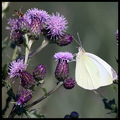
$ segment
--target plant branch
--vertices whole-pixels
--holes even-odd
[[[49,41],[47,40],[43,40],[43,41],[39,48],[38,48],[30,54],[29,53],[29,58],[32,57],[39,52],[46,46],[48,45]]]
[[[48,92],[48,93],[44,95],[40,98],[32,103],[24,106],[24,108],[28,108],[31,107],[36,104],[40,102],[45,99],[45,98],[53,93],[63,85],[63,82],[59,82],[57,86],[54,87],[56,88],[54,88]]]

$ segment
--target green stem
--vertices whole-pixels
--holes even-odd
[[[33,41],[34,40],[28,40],[28,37],[26,33],[25,35],[26,43],[28,47],[26,47],[25,54],[25,64],[27,64],[29,54]]]
[[[49,41],[47,40],[43,40],[43,41],[40,47],[38,48],[30,54],[29,53],[29,58],[32,57],[39,52],[46,46],[48,45]]]
[[[36,104],[40,102],[45,99],[45,98],[53,93],[63,85],[63,82],[59,82],[57,86],[54,87],[56,88],[54,88],[48,92],[48,93],[44,95],[40,98],[32,103],[24,106],[24,108],[28,108],[31,107]]]
[[[14,59],[15,61],[17,52],[18,48],[17,45],[16,45],[12,58],[13,61]]]

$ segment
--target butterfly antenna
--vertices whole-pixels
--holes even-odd
[[[77,31],[77,34],[79,42],[80,47],[82,48],[82,43],[80,39],[79,33]]]
[[[80,45],[80,43],[72,36],[76,43]]]

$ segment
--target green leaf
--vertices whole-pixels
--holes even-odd
[[[102,100],[104,104],[106,110],[107,109],[112,111],[109,113],[117,113],[118,109],[117,110],[117,105],[116,105],[114,97],[112,100],[109,100],[105,98],[102,99]]]
[[[2,111],[2,116],[6,115],[5,114],[7,109],[9,108],[9,104],[11,100],[11,97],[8,96],[6,100],[6,104],[3,110]]]
[[[14,89],[10,88],[7,93],[13,100],[16,100],[15,93],[14,95],[13,90]]]
[[[37,114],[37,111],[38,110],[34,109],[30,111],[26,111],[26,113],[25,113],[28,119],[29,118],[44,118],[46,117],[42,114]]]
[[[42,89],[46,96],[48,95],[46,88],[42,88]]]

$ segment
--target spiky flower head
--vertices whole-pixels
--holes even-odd
[[[12,61],[8,67],[8,73],[10,76],[10,78],[16,77],[20,77],[21,76],[21,72],[26,69],[27,65],[25,64],[24,63],[23,58],[22,60],[18,59],[16,62],[16,60]]]
[[[37,39],[35,40],[39,39],[41,32],[41,22],[39,18],[37,17],[31,17],[32,21],[30,25],[30,30],[29,37],[32,39]]]
[[[62,36],[65,31],[66,33],[66,29],[69,27],[66,26],[68,22],[67,22],[66,18],[62,15],[61,15],[58,13],[57,12],[55,16],[54,12],[50,17],[47,22],[47,25],[48,35],[50,35],[52,40],[52,38],[56,38],[56,39],[60,36]]]
[[[69,73],[69,63],[68,65],[69,60],[72,60],[73,58],[73,57],[72,53],[66,52],[58,52],[60,53],[56,53],[54,56],[54,57],[58,62],[55,72],[55,76],[57,80],[62,81],[63,81],[68,77]]]
[[[24,71],[21,72],[21,78],[20,76],[21,80],[21,84],[23,87],[27,89],[33,87],[35,84],[35,79],[34,78],[31,74],[24,70]]]
[[[32,19],[30,18],[34,17],[38,17],[40,19],[41,23],[42,26],[40,27],[44,27],[44,25],[45,25],[47,20],[49,17],[49,15],[46,11],[42,10],[38,10],[38,8],[32,8],[28,10],[27,11],[24,15],[24,17],[29,23],[30,25],[32,21]]]
[[[54,58],[57,60],[62,59],[63,60],[67,60],[68,63],[70,60],[73,60],[73,56],[72,53],[68,52],[57,52],[59,53],[55,53]]]
[[[56,43],[60,46],[65,46],[71,43],[73,39],[73,38],[70,34],[66,34],[64,33],[61,37],[56,40]]]
[[[46,74],[46,70],[45,65],[41,64],[39,65],[37,65],[34,70],[33,73],[33,77],[34,75],[35,80],[43,80],[44,79]]]
[[[21,106],[22,105],[23,105],[29,101],[32,97],[33,95],[32,96],[32,91],[28,89],[23,89],[20,95],[19,96],[18,101],[17,99],[17,104]]]
[[[18,31],[18,27],[17,23],[18,19],[10,19],[12,18],[8,19],[8,23],[9,27],[8,25],[7,29],[10,30],[10,39],[12,39],[13,33],[13,32]]]
[[[65,79],[63,84],[66,89],[72,89],[75,85],[75,80],[74,80],[71,78],[67,78],[66,81]]]
[[[18,28],[20,32],[25,33],[29,32],[30,30],[30,24],[27,22],[29,21],[27,21],[22,17],[20,17],[17,22]]]

